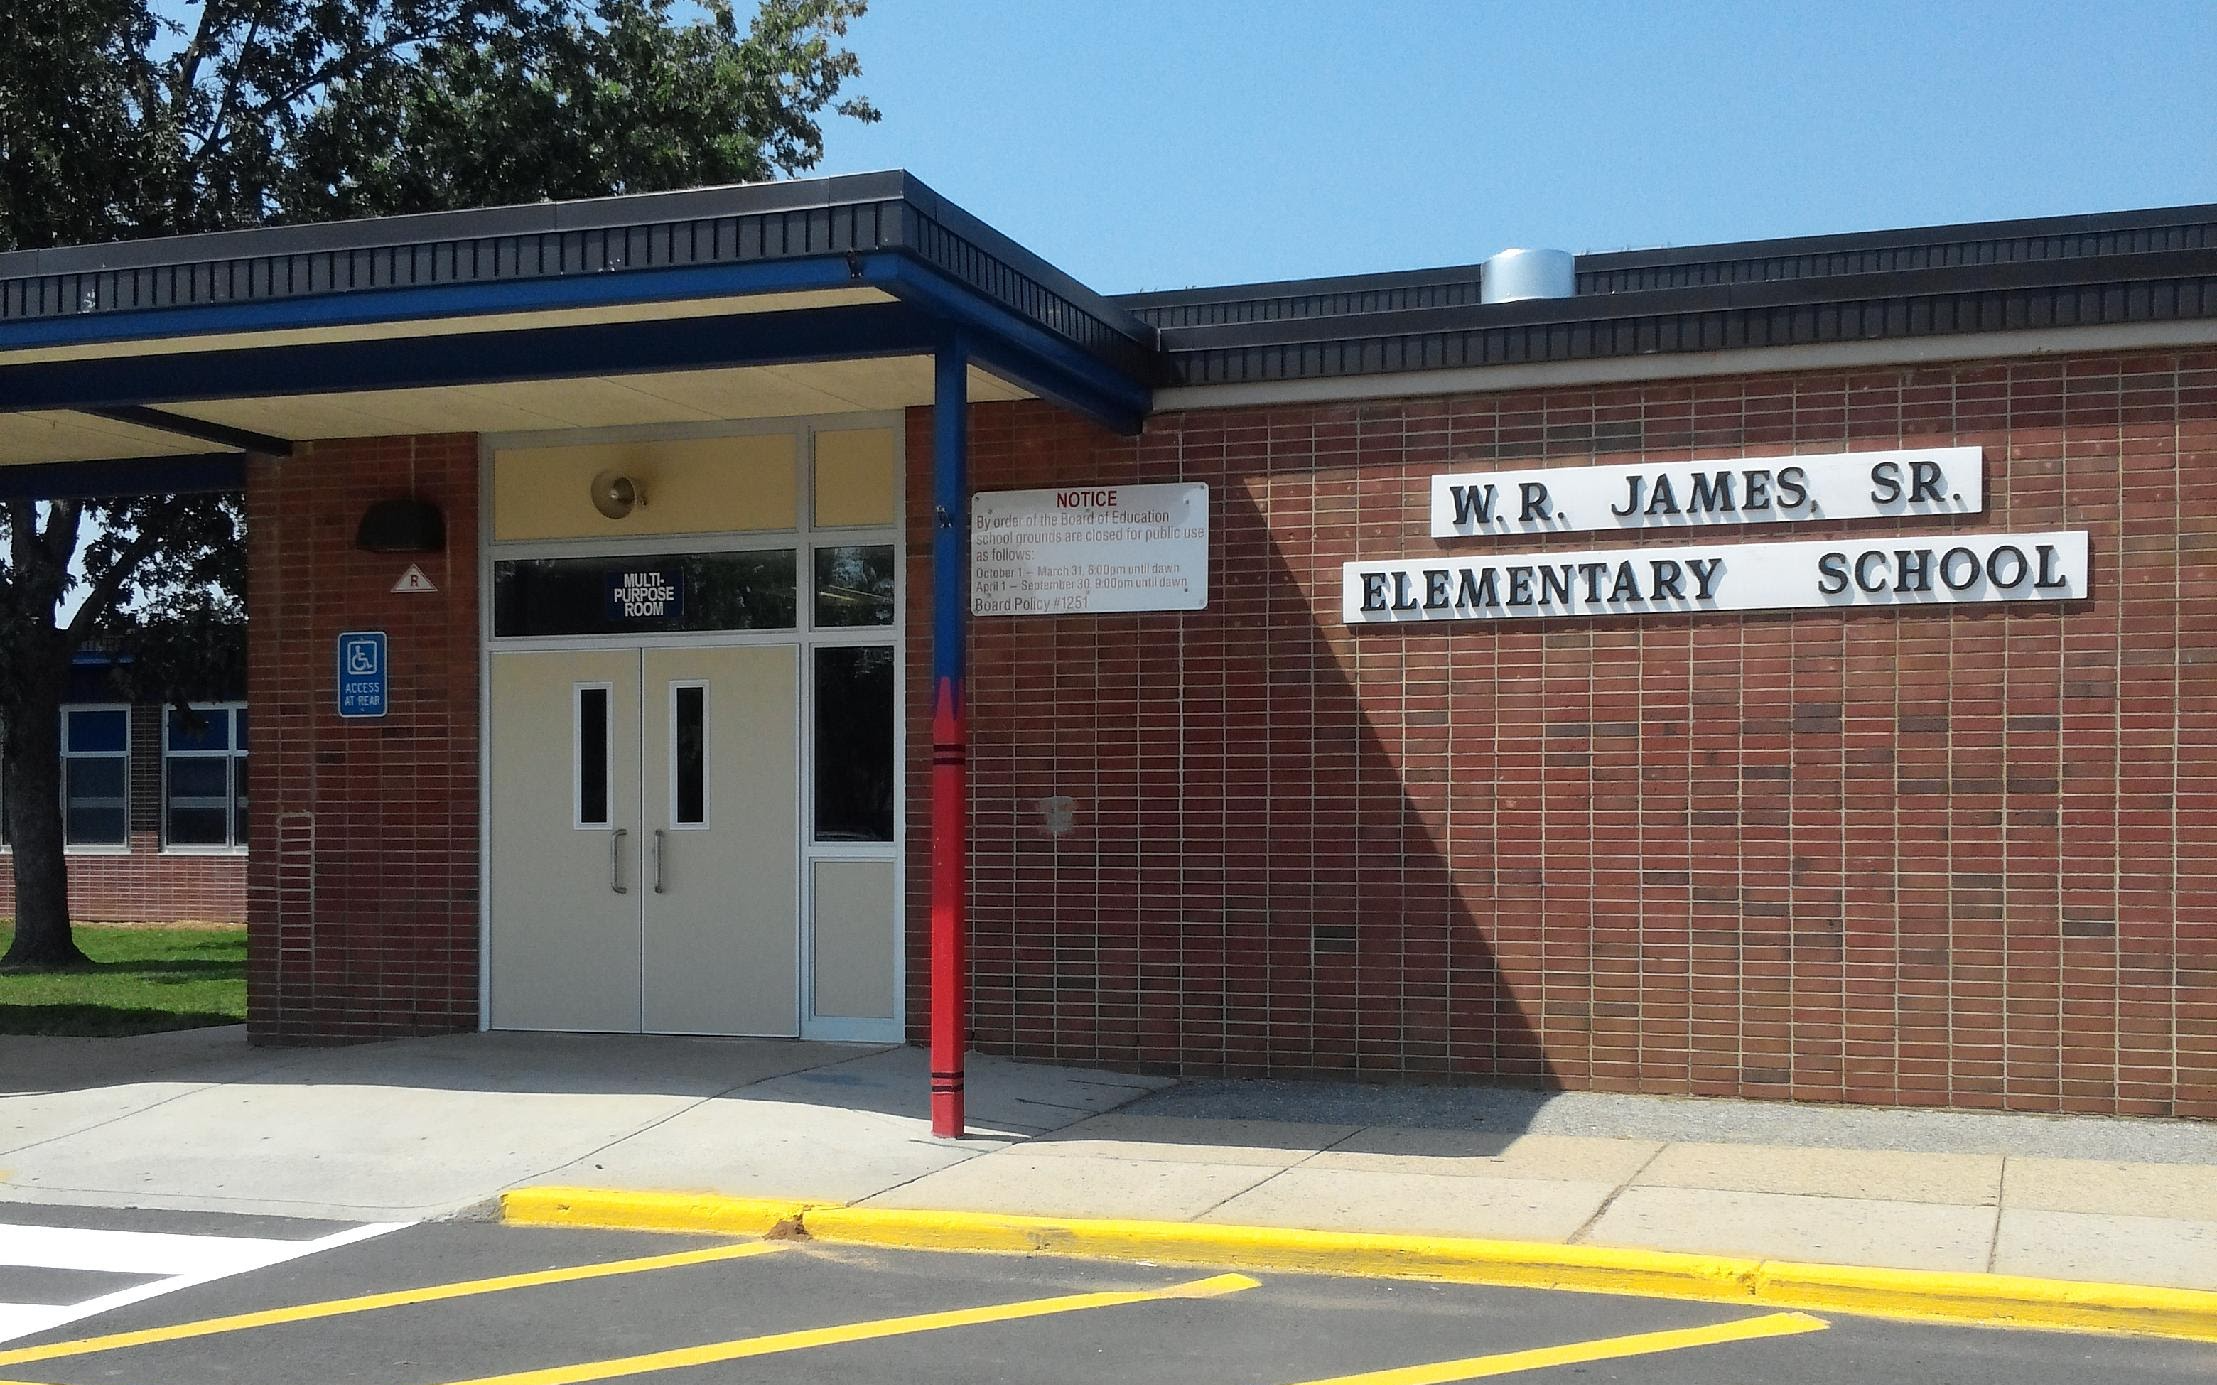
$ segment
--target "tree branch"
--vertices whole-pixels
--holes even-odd
[[[13,582],[26,602],[53,599],[46,594],[54,588],[58,576],[51,552],[39,527],[35,502],[27,499],[12,499],[6,502],[10,533],[11,565]]]
[[[197,74],[212,32],[218,0],[203,0],[202,12],[192,37],[180,52],[178,69],[171,88],[172,112],[181,117],[185,97],[197,80]]]
[[[81,540],[83,503],[77,500],[50,501],[46,525],[38,536],[57,569],[65,571]]]
[[[334,59],[289,89],[273,95],[241,114],[252,121],[265,121],[275,112],[290,105],[323,85],[354,72],[375,58],[388,55],[412,44],[426,41],[436,34],[436,30],[400,34],[359,51]],[[188,166],[198,172],[207,157],[228,143],[228,136],[212,124],[188,162]],[[231,93],[227,90],[225,100],[229,101]]]
[[[38,540],[39,530],[34,502],[26,499],[10,499],[5,503],[10,526],[12,546],[19,548],[24,543]]]
[[[376,58],[389,55],[409,45],[430,40],[439,30],[435,29],[405,32],[331,61],[288,90],[274,95],[254,109],[253,114],[258,118],[265,118],[276,110],[290,105],[319,87],[359,69]],[[462,23],[466,16],[457,14],[454,23]]]
[[[157,98],[155,74],[158,68],[150,63],[141,66],[137,69],[132,80],[132,90],[138,103],[140,120],[146,124],[154,124],[160,120],[163,108]]]
[[[66,629],[72,647],[81,644],[120,594],[122,588],[140,566],[162,546],[167,537],[159,524],[140,529],[101,576],[91,582],[84,601]]]
[[[187,162],[187,167],[197,172],[206,153],[214,146],[224,128],[244,74],[247,56],[258,36],[262,12],[261,4],[257,4],[251,16],[247,31],[241,40],[238,55],[231,65],[222,95],[196,148]]]

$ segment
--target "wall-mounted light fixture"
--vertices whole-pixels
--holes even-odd
[[[636,508],[643,508],[647,501],[644,487],[636,478],[611,470],[603,470],[592,478],[590,485],[590,497],[595,507],[606,519],[619,520],[626,517]]]
[[[365,512],[358,529],[355,546],[360,550],[377,553],[427,553],[443,551],[445,538],[443,514],[437,505],[427,500],[412,497],[378,501]]]

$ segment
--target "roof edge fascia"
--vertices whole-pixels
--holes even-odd
[[[653,222],[792,211],[888,200],[901,196],[909,177],[898,169],[814,179],[779,180],[562,201],[547,201],[334,221],[277,225],[0,253],[0,279],[33,275],[83,273],[188,265],[216,260],[340,250],[394,249],[435,241],[597,230]]]

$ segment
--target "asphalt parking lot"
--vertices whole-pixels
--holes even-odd
[[[2126,1385],[2217,1380],[2217,1350],[2205,1343],[1935,1326],[1631,1297],[1030,1257],[878,1252],[795,1243],[445,1222],[381,1229],[193,1214],[0,1209],[0,1300],[105,1306],[62,1324],[0,1340],[0,1382],[45,1385],[333,1385],[572,1385],[605,1380],[672,1382],[1038,1382],[1042,1385],[1217,1381],[1227,1385],[1417,1385],[1514,1374],[1708,1385],[1766,1382]],[[318,1247],[256,1267],[286,1244]],[[202,1280],[194,1282],[193,1251],[205,1250]]]

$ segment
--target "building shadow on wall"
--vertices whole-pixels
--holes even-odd
[[[1212,486],[1211,597],[1204,612],[977,622],[972,631],[973,784],[979,796],[972,952],[977,1043],[987,1051],[1185,1076],[1330,1078],[1389,1083],[1492,1082],[1540,1090],[1588,1082],[1589,956],[1553,953],[1540,919],[1543,859],[1497,860],[1496,826],[1504,817],[1541,814],[1498,783],[1497,766],[1539,751],[1496,739],[1492,680],[1472,675],[1457,643],[1490,647],[1495,634],[1467,627],[1352,631],[1337,621],[1338,559],[1320,560],[1357,529],[1356,481],[1321,472],[1210,471],[1188,452],[1176,474],[1125,473],[1118,481],[1205,480]],[[1382,554],[1404,540],[1382,527],[1362,540]]]

